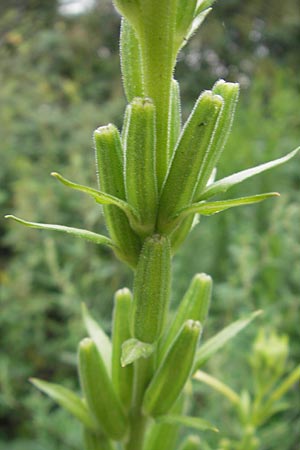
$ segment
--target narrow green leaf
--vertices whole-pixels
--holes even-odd
[[[160,416],[156,418],[156,421],[160,423],[169,423],[176,424],[197,430],[201,431],[206,430],[217,432],[219,431],[215,426],[208,421],[207,420],[196,417],[176,415],[173,415],[169,414],[171,415],[166,415]]]
[[[212,8],[208,8],[204,10],[199,12],[195,17],[183,41],[182,46],[183,48],[184,46],[196,32],[202,24],[210,12],[211,12]]]
[[[184,41],[194,19],[197,2],[197,0],[182,0],[178,2],[177,9],[175,36],[175,46],[177,52],[180,49]]]
[[[215,182],[205,188],[201,194],[199,199],[204,200],[211,197],[221,193],[225,192],[232,187],[242,182],[247,179],[252,177],[265,171],[283,164],[288,161],[296,155],[299,151],[300,147],[299,147],[294,150],[288,154],[280,158],[260,165],[249,169],[247,169],[229,176]]]
[[[259,315],[263,312],[259,310],[246,317],[247,318],[237,320],[222,330],[203,344],[198,350],[196,354],[195,362],[194,367],[194,371],[195,371],[204,365],[209,358],[226,344],[255,319]]]
[[[194,375],[193,378],[198,381],[206,384],[223,395],[224,396],[232,403],[237,406],[240,402],[240,398],[238,394],[235,392],[228,386],[219,380],[206,373],[202,371],[198,370]]]
[[[102,356],[104,362],[107,370],[110,375],[111,371],[112,349],[111,341],[107,335],[100,326],[94,319],[90,314],[85,303],[82,303],[81,308],[83,321],[85,326],[86,330],[95,343],[101,356]]]
[[[78,184],[70,181],[65,178],[61,175],[53,171],[51,174],[53,176],[66,186],[79,191],[85,193],[94,198],[96,202],[102,205],[114,205],[123,210],[128,217],[129,220],[133,220],[135,222],[137,214],[129,204],[125,201],[118,198],[114,196],[83,185]]]
[[[70,390],[64,387],[57,384],[51,383],[38,379],[34,378],[30,378],[30,382],[41,391],[45,393],[77,419],[83,424],[90,430],[96,430],[97,426],[94,421],[87,408],[83,400]]]
[[[131,403],[133,383],[133,366],[123,367],[121,366],[122,344],[126,341],[131,338],[130,325],[130,319],[132,303],[132,294],[129,289],[125,288],[119,290],[115,293],[114,302],[112,340],[112,381],[117,394],[121,401],[124,407],[128,410]]]
[[[127,101],[130,102],[136,97],[144,97],[143,78],[142,69],[141,52],[137,36],[133,28],[127,20],[123,18],[121,23],[120,46],[121,67],[123,78],[123,83]]]
[[[87,230],[64,226],[60,225],[48,224],[32,222],[27,221],[12,215],[6,215],[5,218],[12,219],[17,222],[28,227],[39,229],[54,231],[58,231],[66,233],[92,242],[96,244],[101,244],[109,246],[114,248],[118,248],[117,247],[112,240],[107,237],[98,234]]]
[[[295,383],[299,382],[300,378],[300,366],[299,364],[282,382],[273,392],[270,396],[268,402],[273,403],[274,403],[282,398],[282,397]]]
[[[192,204],[192,205],[181,210],[178,214],[180,218],[188,215],[197,213],[201,215],[205,215],[209,216],[224,211],[233,207],[248,205],[258,203],[265,200],[269,198],[281,196],[279,195],[281,194],[274,192],[270,193],[259,194],[252,196],[220,201],[210,202],[201,202]]]
[[[124,342],[122,346],[121,364],[123,368],[128,365],[141,358],[148,358],[153,352],[156,346],[153,344],[146,343],[134,338],[131,338]]]

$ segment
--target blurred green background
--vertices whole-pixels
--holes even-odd
[[[85,1],[2,0],[0,7],[0,214],[12,213],[29,220],[64,224],[106,233],[101,211],[92,200],[64,188],[48,175],[53,169],[80,183],[97,186],[93,157],[92,132],[98,126],[111,122],[121,126],[125,103],[121,82],[118,55],[119,18],[108,0]],[[78,388],[75,364],[77,343],[84,334],[80,316],[80,302],[84,300],[109,333],[113,293],[117,288],[131,285],[131,274],[108,250],[63,236],[27,229],[1,218],[0,275],[1,314],[0,319],[0,450],[81,450],[80,431],[76,423],[29,384],[28,377],[33,376]],[[233,320],[258,308],[264,309],[264,315],[204,368],[238,390],[246,386],[251,389],[251,376],[248,365],[250,347],[259,326],[266,326],[290,337],[290,353],[287,371],[300,362],[299,298],[300,294],[300,161],[298,156],[286,165],[260,176],[236,189],[239,195],[278,190],[282,197],[256,206],[241,208],[210,218],[203,217],[174,261],[173,306],[178,303],[194,273],[203,271],[212,275],[215,284],[210,318],[205,329],[205,339]],[[241,83],[241,97],[231,136],[219,166],[218,177],[279,157],[300,144],[300,51],[300,12],[298,0],[250,0],[224,0],[217,3],[200,31],[180,54],[176,74],[180,84],[185,118],[200,91],[210,87],[220,77]],[[290,409],[276,415],[269,425],[261,429],[262,450],[299,450],[300,434],[299,390],[295,387],[288,397]],[[196,413],[215,421],[223,436],[232,436],[236,419],[226,402],[202,388],[196,395]],[[214,445],[215,437],[205,436]]]

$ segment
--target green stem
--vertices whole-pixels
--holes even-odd
[[[135,367],[134,380],[132,405],[130,415],[130,430],[129,439],[125,446],[125,450],[142,450],[146,431],[148,418],[143,414],[141,409],[144,393],[151,379],[153,371],[153,358],[152,357],[145,359],[136,360]]]
[[[142,56],[145,88],[145,95],[149,97],[153,100],[156,107],[156,125],[157,129],[156,154],[156,165],[158,188],[161,189],[167,170],[169,155],[168,143],[169,141],[169,124],[171,93],[172,76],[175,62],[174,53],[174,35],[176,16],[176,10],[177,0],[154,0],[145,2],[142,10],[143,20],[140,30],[140,40]]]

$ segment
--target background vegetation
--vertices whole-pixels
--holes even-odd
[[[47,2],[40,0],[14,1],[2,0],[0,8],[0,131],[0,208],[3,213],[11,212],[26,219],[70,225],[105,232],[101,210],[85,197],[62,188],[47,174],[58,169],[67,177],[84,184],[96,185],[91,136],[93,129],[108,122],[120,123],[125,103],[121,85],[118,54],[119,19],[108,0],[98,0],[91,9],[77,15],[65,15],[58,1]],[[80,431],[70,418],[34,389],[27,380],[30,375],[76,387],[75,354],[77,342],[84,332],[80,317],[80,302],[84,300],[109,332],[113,292],[119,287],[131,284],[131,276],[109,251],[73,239],[26,229],[1,219],[0,274],[1,315],[0,398],[0,450],[77,450],[81,448]],[[247,208],[233,210],[222,215],[203,220],[194,230],[175,262],[173,303],[177,303],[194,273],[204,271],[212,275],[215,283],[211,315],[204,338],[245,313],[261,307],[265,315],[213,360],[205,369],[238,390],[246,386],[251,389],[251,377],[248,365],[251,343],[259,326],[273,327],[278,333],[290,335],[290,355],[287,370],[299,363],[300,229],[299,189],[300,185],[300,162],[297,158],[288,164],[251,181],[245,189],[254,193],[267,190],[279,190],[282,194],[280,199]],[[220,77],[241,82],[242,92],[233,131],[220,165],[218,177],[281,156],[300,144],[300,95],[299,70],[300,16],[298,1],[226,0],[216,4],[201,31],[181,54],[176,76],[181,83],[185,117],[200,90],[210,87]],[[295,389],[288,398],[290,409],[275,416],[272,422],[261,431],[263,450],[297,450],[300,439],[299,390]],[[202,387],[196,393],[195,412],[213,420],[227,438],[234,432],[236,419],[230,407],[215,394]],[[215,437],[206,436],[213,446]]]

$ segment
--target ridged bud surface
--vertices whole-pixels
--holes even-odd
[[[165,357],[159,366],[149,386],[146,391],[143,403],[143,410],[148,414],[155,417],[167,413],[176,401],[190,376],[198,343],[202,328],[200,322],[191,320],[187,320],[183,325],[180,331],[173,342]]]
[[[79,345],[79,372],[81,385],[88,407],[100,426],[111,439],[119,440],[123,438],[127,430],[127,420],[120,402],[115,392],[111,381],[108,375],[103,361],[93,340],[89,338],[84,338]]]
[[[170,244],[168,238],[160,235],[155,235],[146,239],[140,256],[135,275],[133,297],[133,331],[134,337],[144,342],[152,343],[160,337],[164,326],[169,303],[171,275],[171,255]]]

